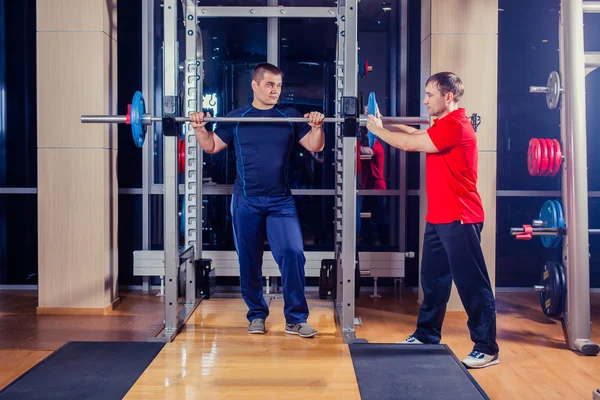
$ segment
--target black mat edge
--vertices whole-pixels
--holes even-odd
[[[458,358],[448,345],[444,344],[440,344],[446,348],[455,361],[459,366],[461,369],[473,384],[483,397],[483,398],[487,400],[491,400],[489,397],[475,379],[470,373],[469,371],[462,362]]]
[[[138,342],[116,341],[68,341],[61,346],[46,357],[33,366],[14,380],[4,388],[0,391],[0,395],[16,384],[43,364],[64,349],[68,344],[73,343],[148,343],[146,342]],[[164,346],[164,342],[163,345],[158,352],[155,357],[158,355]],[[152,343],[161,343],[159,342],[149,342]]]
[[[489,396],[485,392],[483,389],[477,382],[464,365],[458,358],[448,345],[444,344],[434,344],[437,346],[441,346],[445,348],[449,353],[467,377],[475,387],[485,400],[491,400]],[[394,343],[353,343],[353,345],[359,344],[362,345],[366,344],[369,345],[396,345],[403,346],[402,344]],[[348,344],[348,350],[349,350],[356,379],[358,386],[358,377],[356,377],[356,371],[354,361],[350,347],[350,344]],[[421,346],[419,345],[407,344],[406,346]],[[427,346],[427,344],[424,345]]]

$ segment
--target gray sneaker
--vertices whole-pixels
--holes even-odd
[[[318,331],[313,328],[307,323],[301,323],[299,324],[286,324],[285,332],[288,334],[292,334],[302,336],[300,337],[307,338],[312,337],[318,334]]]
[[[266,333],[265,326],[265,320],[261,318],[256,318],[251,321],[249,326],[248,329],[248,333],[251,334],[264,334]]]

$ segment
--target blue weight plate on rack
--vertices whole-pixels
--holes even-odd
[[[539,215],[539,219],[544,222],[544,227],[551,228],[556,228],[558,223],[558,219],[556,207],[552,200],[547,200],[543,205],[540,211]],[[552,236],[540,236],[543,244],[546,248],[550,248],[555,246],[555,242],[558,237]]]
[[[371,115],[377,116],[377,106],[375,94],[374,92],[371,92],[368,99],[367,112],[370,116]],[[376,136],[372,133],[369,130],[368,134],[368,138],[369,148],[373,148],[375,142]]]
[[[143,146],[145,139],[146,132],[147,128],[142,123],[142,117],[145,112],[145,105],[143,96],[141,92],[136,91],[132,100],[131,106],[130,117],[130,123],[132,131],[132,134],[135,145],[139,148]]]
[[[565,223],[563,211],[562,207],[560,202],[556,200],[552,201],[554,202],[557,212],[557,226],[563,228],[565,227]],[[560,246],[562,242],[562,237],[557,235],[556,240],[554,248],[560,247]]]

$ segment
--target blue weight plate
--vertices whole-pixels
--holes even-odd
[[[368,99],[367,112],[370,116],[371,115],[377,116],[377,104],[375,94],[374,92],[371,92]],[[376,136],[372,133],[369,130],[368,135],[369,148],[373,148],[375,142]]]
[[[132,100],[131,106],[130,123],[132,131],[132,134],[135,145],[139,148],[143,146],[145,139],[146,131],[146,127],[142,123],[142,117],[145,112],[145,108],[144,99],[142,93],[138,91],[136,91]]]
[[[557,226],[560,227],[565,227],[565,223],[563,211],[560,201],[554,200],[554,202],[557,212]],[[556,248],[560,246],[562,242],[562,238],[561,236],[557,236],[556,238],[555,245]]]
[[[544,227],[551,228],[556,228],[558,222],[556,206],[552,200],[547,200],[542,207],[539,214],[539,219],[544,222]],[[547,248],[553,247],[556,237],[552,236],[540,236],[542,241],[543,245]]]

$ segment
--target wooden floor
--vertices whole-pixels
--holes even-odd
[[[203,398],[309,398],[324,399],[331,398],[356,399],[360,398],[349,352],[336,330],[331,302],[310,301],[310,321],[322,334],[315,339],[305,339],[284,334],[283,302],[276,298],[270,303],[271,314],[267,321],[268,335],[250,335],[246,334],[245,303],[236,299],[218,299],[202,302],[180,335],[160,353],[127,395],[126,399]],[[536,293],[498,293],[498,340],[500,348],[500,364],[483,370],[471,370],[472,375],[492,399],[591,399],[593,390],[600,388],[600,357],[581,356],[565,348],[561,324],[542,315]],[[375,299],[364,293],[356,306],[364,325],[357,328],[357,335],[375,343],[392,343],[403,339],[413,331],[418,307],[415,294],[404,295],[401,300],[390,295]],[[41,351],[10,351],[0,351],[0,387],[4,386],[50,353]],[[466,326],[466,316],[461,313],[449,313],[444,323],[444,340],[459,358],[466,356],[472,347]],[[592,298],[592,322],[600,321],[600,297],[596,293]],[[592,323],[592,340],[600,343],[600,329]]]
[[[211,300],[203,303],[186,325],[185,329],[153,362],[129,393],[126,399],[176,399],[259,398],[263,399],[330,398],[359,399],[358,388],[348,348],[337,334],[333,310],[331,302],[308,302],[311,312],[310,323],[320,331],[320,337],[309,339],[284,334],[283,301],[275,299],[271,301],[266,335],[249,335],[244,317],[247,309],[242,300]]]

